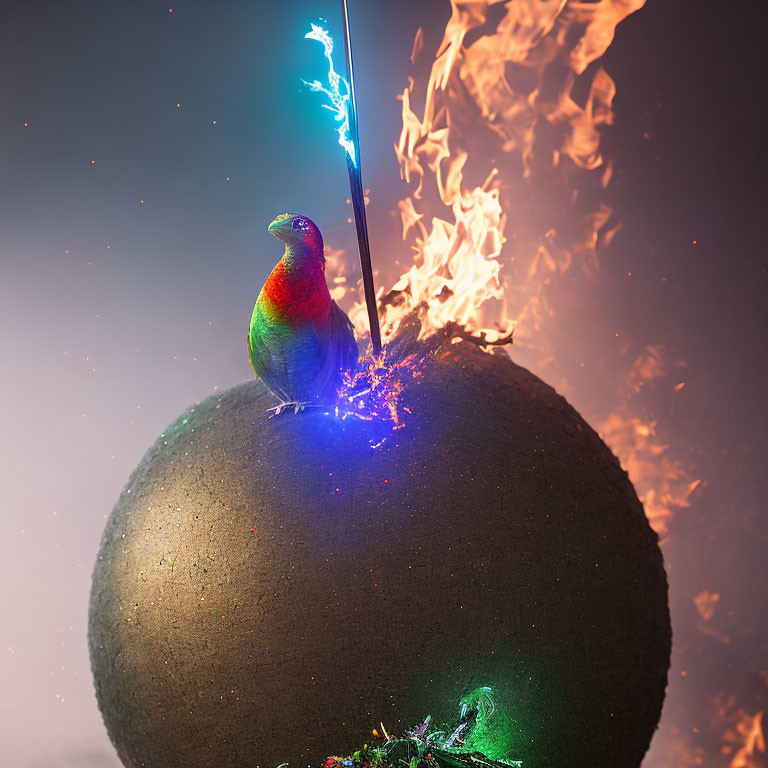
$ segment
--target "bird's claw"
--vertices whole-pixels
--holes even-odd
[[[282,413],[291,408],[292,408],[295,415],[309,407],[318,407],[314,404],[309,402],[282,402],[276,406],[267,409],[267,412],[273,412],[269,418],[280,415]]]

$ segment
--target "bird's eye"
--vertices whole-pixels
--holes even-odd
[[[309,231],[309,225],[305,219],[297,218],[293,220],[292,225],[293,230],[300,231],[304,232]]]

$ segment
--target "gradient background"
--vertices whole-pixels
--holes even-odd
[[[345,248],[353,243],[345,166],[327,115],[298,79],[323,75],[317,46],[302,39],[310,21],[324,16],[339,40],[337,1],[177,3],[101,2],[4,2],[0,15],[0,394],[4,407],[0,446],[0,762],[9,768],[72,766],[117,767],[94,701],[85,638],[90,576],[104,522],[132,468],[162,429],[190,403],[251,376],[244,341],[255,296],[282,250],[265,228],[276,213],[295,209],[316,219],[331,246]],[[603,382],[613,376],[611,345],[617,332],[639,346],[663,343],[673,358],[685,360],[685,389],[672,401],[665,391],[649,397],[673,451],[705,484],[673,522],[664,549],[670,576],[675,644],[671,685],[662,725],[646,764],[650,768],[693,764],[674,746],[684,731],[706,755],[718,755],[723,726],[710,720],[713,697],[731,695],[753,715],[768,699],[766,521],[768,260],[765,238],[768,116],[762,73],[768,12],[763,4],[652,0],[621,24],[603,63],[617,82],[616,121],[603,146],[623,176],[612,200],[623,226],[597,280],[569,308],[586,337],[587,374],[564,392],[589,420],[597,407]],[[354,29],[365,182],[373,191],[369,214],[374,261],[399,238],[400,222],[390,212],[405,193],[391,146],[400,130],[400,106],[394,97],[406,84],[413,34],[423,25],[428,53],[435,49],[451,9],[443,0],[355,2]],[[692,598],[704,589],[720,594],[712,632],[701,632]]]

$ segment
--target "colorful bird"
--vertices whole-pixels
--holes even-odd
[[[255,373],[281,402],[274,409],[276,414],[291,406],[297,412],[305,406],[329,403],[334,400],[342,380],[342,372],[354,368],[358,353],[352,325],[348,317],[331,298],[325,279],[325,261],[322,236],[317,226],[309,218],[297,214],[285,213],[276,217],[267,229],[285,243],[284,255],[272,271],[258,297],[252,315],[248,337],[249,358]]]

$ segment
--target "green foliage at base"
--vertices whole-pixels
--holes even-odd
[[[420,726],[409,731],[401,738],[392,738],[383,727],[384,737],[378,745],[366,745],[346,757],[330,756],[321,768],[522,768],[522,762],[508,759],[512,728],[494,702],[492,688],[480,687],[463,697],[459,703],[459,722],[452,728],[444,730],[433,727],[431,717],[427,717]],[[277,768],[289,768],[287,762]]]

